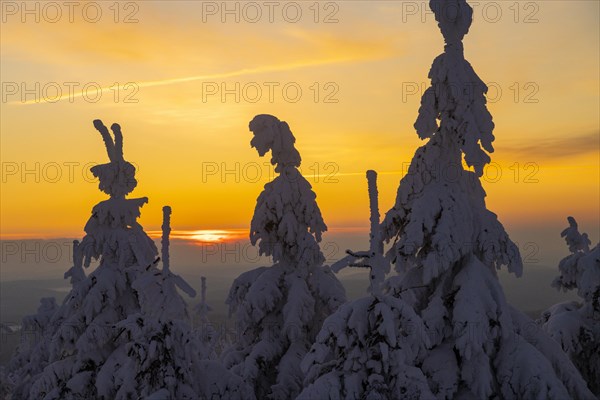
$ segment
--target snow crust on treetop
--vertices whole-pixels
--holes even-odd
[[[130,163],[124,160],[123,151],[123,138],[120,126],[115,123],[110,126],[114,136],[114,141],[108,130],[101,120],[98,119],[93,121],[95,127],[100,133],[104,141],[110,163],[97,165],[91,168],[92,174],[99,179],[99,189],[113,197],[123,197],[133,191],[137,184],[135,177],[135,167]]]
[[[574,217],[569,216],[567,219],[569,223],[569,227],[565,228],[561,233],[561,237],[563,237],[567,243],[568,246],[571,253],[576,253],[579,251],[587,252],[591,243],[590,239],[588,237],[587,233],[580,234],[578,229],[578,225]]]
[[[473,11],[470,5],[464,0],[430,0],[429,4],[431,9],[434,13],[436,20],[447,44],[458,44],[468,32],[472,22]]]
[[[254,137],[251,141],[251,146],[256,149],[261,157],[265,155],[270,149],[272,152],[271,164],[275,166],[275,172],[283,172],[286,167],[299,167],[301,162],[301,158],[299,153],[294,146],[295,139],[287,123],[271,115],[266,114],[256,115],[249,125],[250,130],[254,133]]]

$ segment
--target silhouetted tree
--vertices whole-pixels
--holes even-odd
[[[223,354],[225,365],[254,387],[257,398],[284,399],[294,398],[302,388],[303,376],[300,366],[300,362],[310,347],[325,318],[345,301],[345,290],[328,267],[322,265],[325,260],[318,244],[326,228],[315,200],[316,196],[307,180],[297,171],[301,161],[300,156],[294,145],[295,139],[287,124],[270,115],[258,115],[250,123],[250,129],[254,134],[251,144],[262,157],[271,149],[272,155],[271,162],[279,174],[273,181],[266,184],[258,199],[251,224],[250,237],[252,244],[258,244],[260,254],[273,257],[274,265],[270,267],[262,267],[243,273],[233,283],[227,301],[230,307],[230,313],[235,313],[238,332],[237,342]]]
[[[244,384],[240,379],[228,373],[220,364],[204,362],[203,344],[197,340],[189,323],[186,303],[178,293],[177,287],[192,297],[196,293],[183,279],[169,271],[169,256],[170,208],[165,206],[162,243],[163,269],[158,269],[158,249],[137,221],[141,208],[148,198],[128,199],[124,197],[136,187],[135,168],[123,158],[123,139],[119,125],[112,124],[113,139],[101,121],[97,120],[93,124],[103,137],[110,162],[92,168],[92,173],[99,178],[101,190],[111,197],[96,205],[85,227],[86,235],[80,243],[74,242],[74,264],[64,276],[71,279],[72,289],[60,307],[54,307],[51,301],[43,301],[37,315],[23,320],[26,325],[33,321],[38,325],[41,339],[32,346],[20,348],[13,359],[11,377],[14,383],[13,398],[49,399],[90,399],[94,398],[117,399],[141,398],[156,399],[192,399],[224,395],[232,399],[245,397],[236,394]],[[93,259],[99,259],[99,266],[86,277],[83,267],[88,267]]]
[[[560,275],[553,281],[552,286],[563,291],[576,289],[582,301],[573,301],[556,304],[543,313],[540,320],[543,329],[555,339],[569,356],[587,382],[589,387],[596,395],[600,397],[600,340],[600,245],[596,245],[593,249],[589,248],[591,242],[586,233],[580,234],[578,228],[577,223],[573,217],[568,217],[569,225],[560,235],[565,238],[571,254],[563,259],[559,265]]]
[[[414,155],[407,174],[400,182],[395,205],[386,215],[382,225],[384,240],[393,242],[387,255],[399,274],[387,281],[388,290],[412,306],[422,320],[426,332],[413,332],[413,341],[420,341],[420,335],[427,334],[429,342],[428,349],[415,357],[411,364],[421,370],[418,382],[426,381],[433,396],[440,398],[535,398],[556,399],[592,397],[579,373],[551,339],[525,315],[508,305],[495,271],[503,266],[518,276],[522,274],[522,263],[519,251],[493,213],[486,209],[485,194],[479,179],[493,149],[492,118],[486,107],[487,88],[464,57],[462,39],[472,23],[472,8],[463,0],[431,0],[430,5],[445,40],[445,52],[435,59],[429,73],[431,85],[423,95],[415,128],[420,138],[429,140]],[[400,398],[420,398],[408,386],[394,395]],[[465,170],[462,165],[463,157],[468,167],[475,171]],[[419,389],[426,398],[430,397],[425,389]],[[413,360],[409,348],[406,360]]]
[[[370,269],[370,295],[343,305],[326,320],[310,351],[303,360],[302,367],[306,374],[305,387],[297,399],[362,399],[383,400],[401,398],[406,399],[413,398],[418,399],[432,397],[425,378],[419,369],[412,365],[418,357],[426,352],[429,343],[426,335],[415,337],[413,331],[424,332],[421,320],[413,308],[402,300],[381,290],[389,264],[383,257],[383,244],[380,236],[378,203],[375,171],[368,171],[371,223],[370,250],[361,252],[347,251],[350,255],[331,266],[335,272],[346,266]]]

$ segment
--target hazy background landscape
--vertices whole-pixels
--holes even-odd
[[[0,275],[0,322],[5,325],[19,325],[23,316],[36,312],[41,297],[55,297],[59,304],[71,288],[68,280],[62,279],[62,275],[71,265],[72,238],[51,240],[6,240],[0,241],[2,247]],[[242,272],[261,266],[271,264],[267,258],[258,256],[256,248],[241,236],[242,232],[234,232],[238,239],[225,240],[226,231],[220,234],[200,232],[187,239],[173,239],[171,246],[171,270],[184,277],[199,293],[201,276],[206,276],[208,284],[207,301],[212,308],[211,323],[231,330],[233,324],[228,318],[228,309],[225,302],[231,282]],[[499,276],[509,302],[536,319],[541,311],[558,302],[577,299],[576,293],[560,293],[549,285],[557,274],[557,266],[561,256],[566,256],[568,251],[558,232],[552,232],[545,241],[534,242],[516,233],[512,239],[520,243],[521,252],[525,262],[523,276],[519,279],[504,270],[499,271]],[[330,264],[345,255],[345,249],[362,250],[368,247],[368,233],[359,229],[334,230],[326,235],[320,245]],[[349,299],[365,296],[368,283],[366,271],[354,269],[345,269],[338,276],[345,286]],[[21,333],[3,329],[1,341],[0,362],[6,365]],[[199,301],[198,297],[187,300],[193,308]],[[156,244],[160,249],[160,241],[156,239]],[[88,273],[96,266],[92,264]]]

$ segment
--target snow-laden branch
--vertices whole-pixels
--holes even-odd
[[[114,141],[108,130],[101,120],[96,119],[93,123],[95,128],[101,133],[110,162],[105,164],[96,165],[90,169],[92,174],[99,179],[99,186],[100,190],[108,194],[113,198],[123,198],[135,188],[137,184],[135,177],[135,167],[124,159],[123,150],[123,136],[120,125],[116,123],[112,124],[111,128],[114,136]]]
[[[101,120],[97,119],[93,121],[94,126],[100,133],[102,137],[105,144],[106,151],[110,161],[116,161],[115,156],[115,145],[107,127],[103,123]]]
[[[120,125],[116,123],[114,123],[110,126],[114,136],[114,161],[124,161],[123,148],[123,137]]]
[[[572,254],[573,253],[577,253],[578,251],[589,252],[589,246],[591,245],[591,241],[588,237],[587,233],[580,234],[578,229],[578,225],[574,217],[569,216],[567,219],[569,223],[569,227],[565,229],[561,232],[561,237],[563,237],[567,243]]]

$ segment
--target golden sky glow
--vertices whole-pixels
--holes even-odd
[[[443,51],[442,38],[431,14],[421,15],[428,2],[372,1],[320,2],[300,2],[303,16],[297,23],[288,22],[281,13],[285,3],[275,10],[272,24],[263,5],[263,19],[253,24],[246,20],[255,14],[242,15],[238,24],[230,14],[224,24],[221,13],[207,15],[206,2],[176,1],[147,1],[126,9],[127,2],[121,3],[117,23],[109,2],[81,2],[100,4],[104,16],[96,23],[87,22],[77,7],[71,23],[65,11],[57,23],[46,21],[55,14],[41,15],[39,24],[22,10],[4,9],[0,35],[2,95],[0,126],[1,132],[2,188],[0,196],[1,236],[6,237],[79,236],[94,204],[105,198],[88,172],[91,165],[108,161],[100,136],[92,126],[92,119],[101,118],[106,125],[119,122],[124,133],[125,158],[137,166],[139,185],[130,197],[148,196],[150,201],[142,210],[141,224],[151,231],[159,231],[162,205],[173,206],[173,228],[200,242],[222,241],[230,234],[248,228],[258,193],[273,174],[268,157],[260,158],[250,146],[248,123],[256,113],[270,113],[289,123],[303,159],[302,171],[312,184],[327,225],[333,228],[368,226],[368,203],[364,170],[378,170],[381,212],[392,206],[399,181],[420,141],[412,128],[432,60]],[[599,5],[598,1],[482,2],[475,7],[475,20],[465,40],[465,56],[490,88],[490,110],[495,120],[496,151],[484,178],[488,206],[509,229],[535,225],[563,229],[567,215],[574,215],[593,240],[598,240],[599,212]],[[100,100],[93,102],[94,87],[103,87]],[[503,15],[499,16],[485,3],[495,3]],[[139,22],[123,23],[131,11]],[[23,85],[35,92],[23,96]],[[339,22],[324,23],[328,15]],[[297,102],[294,89],[303,91]],[[223,95],[223,87],[234,93]]]
[[[187,243],[195,244],[218,243],[232,242],[238,240],[245,239],[248,235],[248,229],[229,229],[225,230],[221,229],[222,230],[194,230],[190,231],[176,230],[171,231],[170,236],[170,240],[181,240]],[[159,238],[163,235],[161,231],[148,231],[148,235],[153,238]]]

